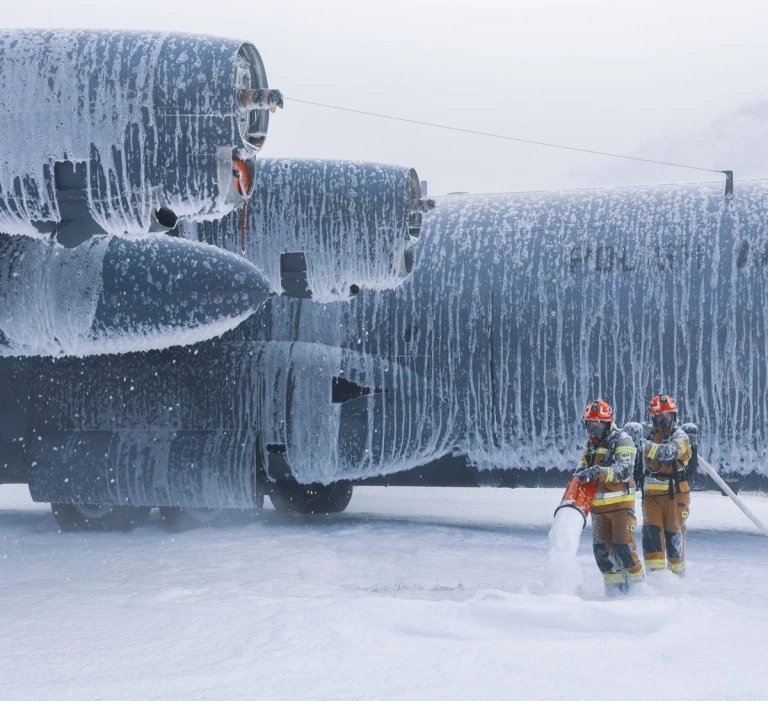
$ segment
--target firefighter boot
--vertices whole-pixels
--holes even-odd
[[[625,595],[628,591],[629,585],[627,578],[626,572],[622,571],[613,571],[609,572],[603,573],[605,595],[610,598],[613,598]]]
[[[597,565],[603,576],[604,586],[606,596],[613,597],[623,595],[628,589],[626,574],[621,568],[616,566],[611,556],[609,544],[604,543],[593,543],[593,551]]]
[[[612,544],[612,555],[625,575],[628,589],[645,581],[645,575],[643,566],[636,552],[636,546],[633,538],[627,543]]]

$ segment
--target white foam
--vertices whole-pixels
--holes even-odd
[[[425,221],[413,276],[391,292],[362,292],[348,307],[304,303],[298,315],[284,305],[274,306],[272,329],[283,328],[298,340],[353,348],[367,354],[396,358],[423,379],[423,388],[403,387],[390,411],[423,427],[419,434],[359,468],[360,478],[404,470],[415,455],[423,464],[449,453],[464,454],[478,468],[553,469],[569,471],[578,460],[585,435],[579,421],[586,400],[599,395],[611,399],[620,424],[647,416],[647,401],[661,386],[674,394],[683,408],[681,418],[700,425],[702,453],[725,472],[766,473],[766,436],[768,397],[761,384],[768,371],[763,330],[768,328],[766,295],[768,192],[764,183],[742,183],[733,199],[725,201],[720,186],[643,188],[443,198]],[[413,408],[423,416],[410,417],[407,402],[416,397]],[[286,315],[297,320],[293,327],[281,321]],[[660,316],[639,312],[651,309],[660,310]]]
[[[153,225],[153,211],[160,206],[170,207],[177,216],[223,216],[240,201],[229,196],[232,178],[228,160],[233,149],[244,145],[237,131],[234,101],[230,99],[240,41],[170,33],[68,30],[0,29],[0,36],[0,196],[0,230],[38,235],[33,222],[59,222],[62,217],[53,184],[55,163],[65,161],[87,164],[89,210],[104,231],[117,235],[147,233]]]
[[[576,558],[584,525],[584,516],[575,508],[566,507],[557,510],[548,537],[550,545],[546,564],[545,585],[546,590],[552,594],[575,594],[583,582],[582,572]]]
[[[409,236],[410,201],[418,194],[418,178],[412,169],[376,163],[302,159],[263,159],[256,162],[254,191],[248,205],[245,256],[265,273],[274,292],[282,293],[281,270],[281,254],[301,252],[305,255],[307,284],[315,301],[328,302],[350,298],[350,288],[377,290],[389,289],[407,278],[403,254],[417,239]],[[236,211],[221,221],[197,225],[187,224],[181,228],[185,237],[200,238],[239,254],[242,246],[242,211]]]
[[[109,243],[109,237],[95,237],[73,249],[65,248],[55,243],[25,236],[3,236],[0,260],[0,301],[0,327],[8,342],[8,346],[0,345],[0,355],[60,355],[63,349],[79,348],[89,336],[103,284],[102,279],[103,262]]]

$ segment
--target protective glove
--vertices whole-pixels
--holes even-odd
[[[655,460],[659,450],[662,444],[646,440],[644,446],[644,453],[647,458],[651,460]]]
[[[597,480],[604,474],[604,470],[598,466],[593,466],[589,467],[583,467],[577,470],[574,474],[583,482],[589,482]]]

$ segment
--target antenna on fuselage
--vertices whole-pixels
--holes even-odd
[[[725,190],[725,197],[729,199],[733,197],[734,181],[733,170],[725,170],[721,172],[726,175]]]

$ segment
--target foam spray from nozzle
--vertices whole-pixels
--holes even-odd
[[[553,523],[548,536],[550,546],[547,559],[545,587],[549,594],[574,594],[583,581],[581,570],[576,560],[580,538],[596,494],[597,486],[595,482],[583,482],[579,477],[573,476],[568,484],[560,503],[555,511]]]

